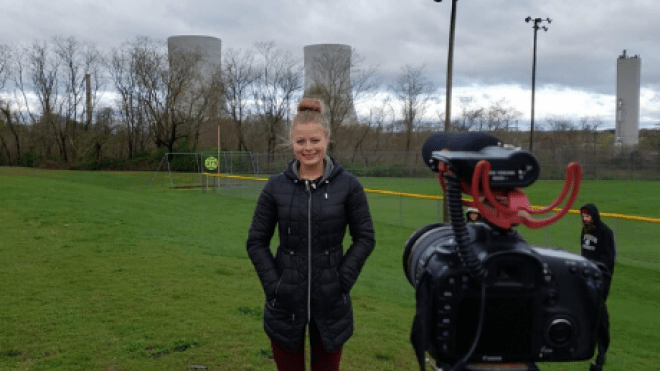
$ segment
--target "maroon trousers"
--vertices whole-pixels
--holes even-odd
[[[342,350],[341,348],[335,352],[330,352],[324,349],[321,339],[319,331],[313,319],[308,327],[310,340],[311,354],[311,371],[339,371]],[[291,351],[271,340],[274,359],[277,366],[278,371],[305,371],[305,337],[303,333],[303,340],[301,346],[298,350]]]

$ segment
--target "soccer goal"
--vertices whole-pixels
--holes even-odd
[[[259,173],[258,163],[252,153],[248,151],[205,151],[200,152],[203,166],[204,183],[204,190],[209,190],[214,189],[218,190],[222,187],[242,187],[246,183],[238,181],[236,178],[223,177],[222,175],[246,175],[253,176]]]
[[[227,174],[248,175],[255,175],[259,173],[258,164],[251,151],[204,151],[199,152],[204,165],[203,171],[207,173]]]
[[[202,174],[203,168],[203,159],[200,153],[194,153],[166,153],[162,158],[151,182],[152,185],[155,182],[163,183],[168,182],[170,188],[186,189],[203,188],[203,178]]]
[[[168,184],[170,188],[185,189],[191,189],[198,188],[207,189],[211,187],[232,186],[237,186],[236,181],[222,181],[218,175],[224,174],[237,175],[255,175],[259,173],[258,161],[252,153],[248,151],[201,151],[188,153],[165,153],[150,183]]]

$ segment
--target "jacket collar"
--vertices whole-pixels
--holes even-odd
[[[341,165],[334,159],[327,155],[324,159],[324,163],[325,167],[324,173],[319,182],[320,183],[329,179],[339,173],[342,169]],[[288,177],[292,179],[302,181],[299,174],[299,162],[296,158],[288,163],[285,169],[284,174]]]

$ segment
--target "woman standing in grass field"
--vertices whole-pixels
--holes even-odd
[[[271,177],[262,191],[255,210],[247,241],[247,250],[265,293],[264,328],[271,341],[274,358],[279,370],[296,371],[305,369],[304,352],[306,328],[309,329],[312,371],[330,371],[339,370],[342,348],[353,332],[353,311],[349,294],[362,268],[375,245],[373,225],[365,193],[357,178],[326,153],[330,135],[329,123],[323,113],[324,107],[321,101],[303,97],[298,106],[298,112],[292,123],[289,137],[295,157],[282,172]],[[275,256],[271,253],[270,243],[277,225],[279,236],[279,245]],[[342,245],[347,228],[353,240],[345,253]]]

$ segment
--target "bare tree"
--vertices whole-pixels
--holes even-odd
[[[172,113],[173,107],[171,90],[169,86],[169,74],[167,54],[163,44],[153,41],[139,45],[134,54],[137,77],[141,90],[140,99],[140,105],[145,107],[148,117],[148,121],[150,128],[150,133],[155,144],[159,147],[165,146],[169,152],[173,152],[173,147],[176,141],[184,137],[177,130],[181,123],[174,122]]]
[[[116,125],[115,112],[111,107],[103,107],[98,111],[96,120],[93,129],[93,136],[91,141],[91,145],[93,156],[97,163],[101,164],[103,160],[103,148],[109,140]]]
[[[245,140],[243,124],[246,118],[250,113],[248,106],[251,90],[258,76],[255,61],[254,51],[250,49],[244,50],[239,50],[229,49],[225,54],[223,61],[223,70],[222,81],[225,93],[224,98],[224,110],[228,115],[234,124],[236,132],[238,150],[249,150]]]
[[[460,117],[456,119],[452,126],[453,129],[457,131],[466,131],[473,130],[482,131],[486,125],[487,117],[486,108],[475,105],[473,97],[462,97],[459,99],[460,103],[461,114]]]
[[[12,49],[6,45],[0,44],[0,93],[4,93],[7,82],[10,80],[11,61],[12,53]]]
[[[118,95],[117,101],[118,109],[123,127],[123,131],[126,135],[126,143],[129,160],[138,151],[145,150],[148,128],[148,115],[145,89],[141,88],[138,72],[141,68],[138,64],[146,50],[154,46],[152,40],[143,37],[139,37],[131,41],[125,42],[118,48],[112,50],[111,55],[108,59],[108,68]]]
[[[253,93],[255,111],[262,123],[267,140],[267,152],[270,156],[275,153],[278,140],[286,143],[285,124],[291,109],[291,104],[299,93],[302,87],[302,71],[299,61],[295,59],[288,53],[276,48],[275,42],[262,42],[255,45],[259,59],[258,65],[258,77],[255,81],[255,86]]]
[[[44,142],[46,155],[50,156],[50,148],[53,143],[57,146],[60,158],[68,163],[67,126],[72,124],[61,116],[62,96],[59,83],[60,62],[46,42],[35,41],[32,45],[21,50],[14,60],[16,68],[14,75],[16,89],[16,95],[23,109],[18,111],[24,122],[29,122],[32,128],[37,131]]]
[[[8,164],[12,165],[12,154],[9,148],[9,140],[5,136],[7,131],[14,135],[15,146],[17,155],[17,160],[20,161],[20,141],[14,120],[14,116],[9,107],[9,105],[6,101],[0,100],[0,144],[5,154]]]
[[[182,124],[181,128],[186,136],[190,149],[195,150],[199,141],[200,129],[204,124],[218,121],[218,114],[222,109],[222,102],[224,98],[224,88],[221,80],[222,72],[219,66],[204,60],[202,50],[190,51],[180,53],[176,50],[169,52],[169,66],[170,70],[168,86],[174,121]]]
[[[16,103],[22,107],[17,113],[17,120],[30,124],[31,130],[36,131],[45,141],[46,153],[50,154],[50,144],[56,144],[60,159],[66,163],[76,159],[78,129],[86,130],[92,122],[83,123],[83,117],[89,108],[85,102],[85,78],[88,74],[94,90],[89,92],[92,100],[91,108],[98,98],[98,93],[102,87],[102,75],[100,55],[94,45],[79,41],[72,37],[67,38],[55,37],[49,42],[36,41],[30,46],[22,49],[14,59],[14,78]]]
[[[20,139],[18,136],[13,114],[10,107],[11,103],[0,96],[0,143],[7,159],[8,164],[12,164],[12,155],[9,148],[8,139],[5,138],[5,132],[9,131],[14,137],[17,160],[20,162],[21,151],[20,148]],[[11,55],[12,51],[9,46],[4,45],[0,45],[0,95],[4,95],[6,93],[5,88],[10,78],[11,60]]]
[[[604,124],[600,118],[588,117],[582,117],[579,121],[578,126],[583,135],[582,142],[586,144],[587,142],[595,151],[598,138],[598,128]]]
[[[12,108],[12,104],[9,100],[0,99],[0,143],[7,159],[8,164],[12,165],[21,163],[22,161],[21,135],[23,131],[22,128],[24,126],[20,124],[20,116],[16,115]],[[15,156],[12,155],[10,148],[11,142],[9,141],[13,141],[13,148],[15,151]],[[7,133],[9,137],[5,137]]]
[[[561,148],[575,148],[576,140],[576,134],[578,129],[574,122],[569,118],[561,116],[550,116],[544,120],[544,130],[543,135],[540,135],[542,140],[541,139],[542,147],[550,150],[554,153]]]
[[[405,148],[406,154],[411,148],[413,131],[424,119],[424,115],[429,102],[432,98],[431,94],[435,89],[435,85],[425,76],[424,72],[425,66],[423,65],[416,67],[408,65],[401,68],[401,73],[394,83],[391,87],[396,99],[400,102],[400,107],[401,121],[404,126],[405,134]]]
[[[72,37],[55,37],[53,40],[54,52],[61,70],[58,75],[62,79],[57,83],[62,88],[58,92],[62,97],[58,113],[65,122],[67,132],[65,134],[69,142],[71,154],[71,159],[76,159],[78,150],[76,143],[78,136],[78,129],[82,128],[85,133],[90,128],[93,109],[99,97],[99,92],[103,85],[103,81],[101,77],[101,70],[102,64],[101,55],[93,44],[86,42],[81,42]],[[90,93],[86,95],[86,79],[88,75],[90,80]],[[91,99],[89,107],[86,101],[87,96]],[[86,112],[91,108],[92,112]]]
[[[138,117],[144,112],[149,126],[150,135],[157,147],[165,147],[172,153],[176,143],[182,139],[187,139],[191,145],[195,147],[199,132],[200,125],[208,119],[219,94],[212,93],[217,90],[220,75],[218,70],[209,77],[202,73],[202,59],[201,52],[180,51],[176,50],[167,52],[164,43],[145,38],[139,38],[130,45],[130,73],[134,73],[138,91],[136,95],[127,93],[123,97],[123,105],[128,108],[135,107],[135,103],[130,101],[137,97]],[[132,88],[132,82],[127,82],[126,89]],[[121,73],[115,68],[115,73],[118,77]]]
[[[502,99],[491,103],[487,110],[486,117],[486,122],[485,129],[491,131],[509,131],[516,125],[519,118],[522,114],[510,105],[506,99]]]
[[[388,148],[388,141],[389,137],[382,135],[385,130],[387,119],[392,116],[393,110],[390,98],[386,98],[380,103],[369,108],[369,116],[365,119],[363,123],[357,126],[354,137],[356,138],[355,144],[353,150],[353,160],[359,150],[361,153],[367,149],[371,151],[378,151],[382,148]],[[364,164],[368,167],[368,162]]]

